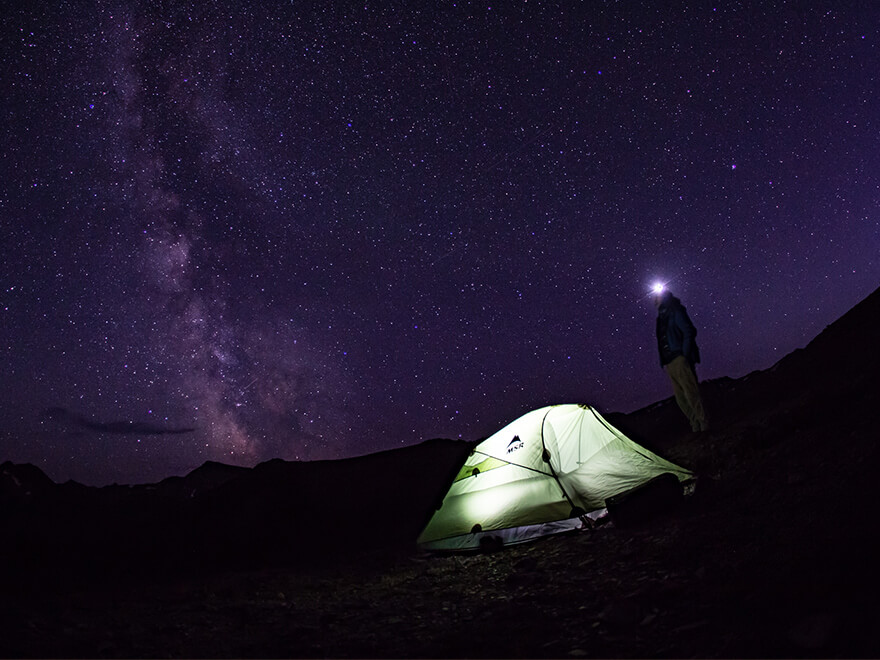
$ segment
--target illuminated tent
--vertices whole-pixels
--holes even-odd
[[[462,550],[478,548],[484,545],[512,544],[582,527],[584,515],[595,520],[606,511],[606,499],[633,489],[664,473],[672,473],[682,485],[693,480],[693,473],[656,455],[627,438],[589,405],[565,404],[546,407],[527,413],[476,446],[456,477],[441,504],[418,539],[419,546],[429,550]]]

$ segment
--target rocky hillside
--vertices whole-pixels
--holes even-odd
[[[698,490],[682,508],[631,528],[608,526],[483,555],[432,557],[416,554],[413,540],[471,445],[442,440],[345,461],[303,464],[272,461],[249,470],[209,463],[187,476],[144,487],[87,488],[74,483],[54,484],[34,466],[0,465],[0,520],[6,536],[0,554],[5,589],[0,597],[0,654],[7,656],[533,657],[638,656],[686,657],[876,657],[880,651],[874,630],[880,622],[876,477],[880,416],[876,335],[880,313],[880,289],[810,342],[765,371],[704,383],[714,430],[693,435],[670,399],[630,414],[607,417],[638,441],[700,474]]]

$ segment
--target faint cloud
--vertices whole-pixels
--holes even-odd
[[[177,428],[163,426],[148,422],[122,421],[101,422],[91,419],[62,407],[50,407],[43,411],[41,419],[58,424],[102,433],[152,435],[175,435],[195,432],[196,428]]]

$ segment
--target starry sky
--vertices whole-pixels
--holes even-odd
[[[772,364],[810,339],[880,285],[880,4],[873,2],[453,2],[161,2],[9,3],[0,14],[0,239],[0,461],[33,462],[57,481],[141,483],[187,473],[208,459],[247,466],[272,458],[307,460],[335,459],[405,446],[435,437],[479,439],[532,409],[551,403],[585,402],[604,412],[629,412],[672,394],[657,358],[650,286],[662,280],[682,299],[699,330],[700,378],[739,377]]]

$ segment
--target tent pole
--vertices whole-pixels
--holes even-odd
[[[581,508],[576,506],[571,498],[566,491],[559,478],[551,462],[551,457],[544,440],[544,427],[548,416],[555,406],[552,406],[544,416],[541,426],[542,458],[548,466],[553,477],[571,508],[572,512]],[[577,515],[585,525],[590,526],[585,513]]]

